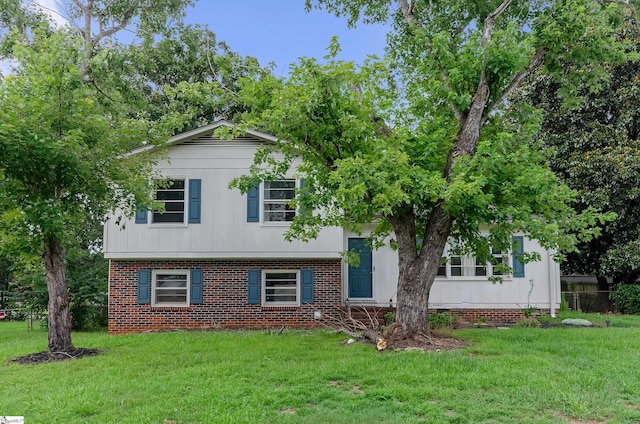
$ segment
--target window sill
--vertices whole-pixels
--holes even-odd
[[[156,311],[185,311],[189,309],[189,305],[175,306],[165,306],[153,305],[152,307],[151,305],[151,310]]]
[[[186,223],[151,223],[147,225],[151,228],[185,228],[189,225]]]
[[[490,276],[459,276],[451,277],[437,276],[434,281],[441,281],[464,282],[473,281],[482,282],[492,282],[489,280]],[[509,281],[515,278],[510,275],[508,276],[502,276],[503,281]]]
[[[347,301],[353,305],[370,304],[377,303],[377,300],[374,298],[365,298],[349,297],[348,299],[347,297]]]
[[[278,306],[262,305],[261,309],[264,310],[275,311],[296,310],[300,309],[301,305],[282,305]]]
[[[263,221],[260,223],[262,226],[269,227],[290,227],[292,223],[291,221],[272,221],[274,222],[268,221]]]

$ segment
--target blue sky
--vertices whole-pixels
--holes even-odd
[[[387,28],[381,25],[370,25],[360,24],[354,29],[349,29],[345,18],[338,18],[324,11],[315,9],[307,13],[304,8],[304,0],[201,0],[195,2],[195,6],[188,9],[186,21],[190,23],[206,25],[217,34],[218,41],[226,41],[232,50],[242,55],[256,57],[263,66],[273,61],[276,65],[275,71],[277,75],[287,75],[290,64],[302,56],[321,58],[325,55],[332,36],[338,35],[342,50],[337,59],[352,60],[360,64],[370,54],[382,55],[386,40]],[[40,5],[59,24],[66,24],[65,2],[72,0],[29,0],[27,3]],[[9,62],[0,62],[0,72],[9,72]]]
[[[188,10],[187,22],[205,24],[216,33],[219,41],[226,41],[233,50],[243,55],[255,56],[264,65],[275,61],[277,73],[286,73],[289,65],[302,56],[321,58],[326,54],[326,49],[333,35],[338,35],[342,50],[338,58],[362,62],[368,54],[382,55],[386,40],[387,29],[380,25],[359,25],[354,29],[348,29],[346,19],[338,18],[324,11],[313,10],[306,14],[304,8],[304,0],[202,0]]]

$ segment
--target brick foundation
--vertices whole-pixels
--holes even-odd
[[[189,329],[242,328],[260,328],[281,326],[307,328],[320,325],[314,318],[314,311],[332,312],[341,306],[341,259],[325,259],[285,260],[271,259],[267,260],[112,260],[110,264],[109,299],[109,316],[108,325],[110,334],[119,334],[148,331]],[[312,269],[314,273],[314,303],[291,307],[271,307],[247,304],[247,277],[249,269]],[[149,304],[137,304],[137,274],[140,269],[171,269],[182,270],[195,268],[203,269],[203,303],[186,307],[154,307]]]
[[[462,321],[473,323],[480,321],[484,321],[492,323],[507,323],[512,324],[525,317],[522,309],[447,309],[449,310],[439,309],[436,310],[430,310],[431,313],[442,312],[447,312],[452,316],[456,316]],[[549,309],[538,309],[531,314],[535,317],[549,315]]]
[[[480,321],[491,323],[497,323],[512,324],[523,318],[525,313],[520,309],[496,309],[429,309],[429,313],[441,313],[448,312],[452,317],[457,317],[463,322],[474,323]],[[395,308],[389,307],[366,306],[367,312],[364,312],[363,307],[357,305],[352,307],[351,316],[366,323],[370,321],[370,317],[378,319],[379,323],[384,323],[384,315],[388,312],[395,312]],[[531,314],[535,317],[549,315],[549,309],[538,309]],[[346,315],[346,306],[341,308]]]

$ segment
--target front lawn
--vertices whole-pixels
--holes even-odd
[[[76,347],[103,349],[101,355],[77,360],[25,366],[7,361],[12,358],[46,349],[46,330],[27,331],[25,322],[0,322],[0,416],[24,416],[27,423],[333,423],[635,423],[640,422],[640,318],[634,317],[624,322],[637,327],[518,329],[484,329],[455,331],[453,336],[469,339],[473,344],[461,350],[433,352],[377,352],[370,344],[343,344],[347,337],[320,331],[284,331],[281,335],[265,331],[152,333],[110,337],[103,332],[73,334]]]

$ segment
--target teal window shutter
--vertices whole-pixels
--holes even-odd
[[[192,269],[190,273],[190,304],[203,304],[203,269]]]
[[[189,182],[189,214],[188,223],[201,223],[201,179],[190,179]]]
[[[150,300],[151,270],[138,270],[137,298],[138,304],[149,304]]]
[[[248,304],[260,304],[261,295],[260,286],[260,282],[261,270],[248,270]]]
[[[247,222],[259,222],[259,198],[260,200],[259,191],[259,185],[255,185],[247,194]]]
[[[513,236],[512,241],[512,248],[513,260],[512,265],[513,273],[513,277],[520,278],[525,277],[525,272],[524,263],[522,262],[522,258],[524,251],[524,240],[523,236]]]
[[[301,269],[301,303],[306,304],[313,303],[314,299],[313,292],[313,269]]]
[[[147,219],[148,214],[146,209],[143,209],[139,207],[136,210],[135,219],[135,223],[138,224],[143,224],[147,223]]]

